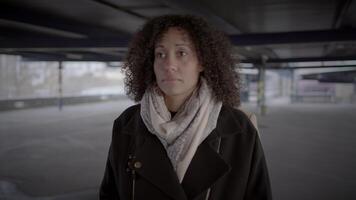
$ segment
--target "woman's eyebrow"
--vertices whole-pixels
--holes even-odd
[[[178,43],[174,45],[176,46],[186,46],[191,48],[192,46],[192,44],[187,42],[188,43]],[[155,49],[160,48],[164,48],[165,46],[161,44],[158,44],[154,47]]]
[[[163,48],[165,46],[161,44],[157,44],[156,46],[155,44],[155,48],[159,48],[159,47]]]
[[[189,43],[178,43],[174,46],[189,46],[190,48],[191,44]]]

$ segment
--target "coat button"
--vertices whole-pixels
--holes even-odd
[[[142,163],[138,161],[137,160],[134,164],[134,166],[137,170],[138,169],[142,167]]]

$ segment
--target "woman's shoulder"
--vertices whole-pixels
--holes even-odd
[[[125,124],[130,121],[133,117],[140,114],[140,104],[135,104],[125,109],[114,121],[116,123],[120,123]]]
[[[258,132],[257,123],[257,119],[255,115],[240,108],[241,107],[237,108],[229,106],[223,105],[221,109],[221,116],[224,120],[225,121],[227,120],[233,123],[236,123],[240,129],[244,132]]]

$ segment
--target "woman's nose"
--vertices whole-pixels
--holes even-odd
[[[174,56],[170,56],[168,55],[165,60],[164,65],[164,69],[168,71],[176,71],[177,69],[177,61],[175,57]]]

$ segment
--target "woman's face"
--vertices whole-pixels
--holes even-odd
[[[198,82],[200,72],[204,70],[200,65],[198,59],[196,50],[193,43],[190,38],[189,34],[185,30],[173,27],[175,28],[170,28],[164,33],[159,41],[155,45],[154,71],[159,88],[164,92],[164,94],[174,98],[174,96],[188,96],[195,88]]]

